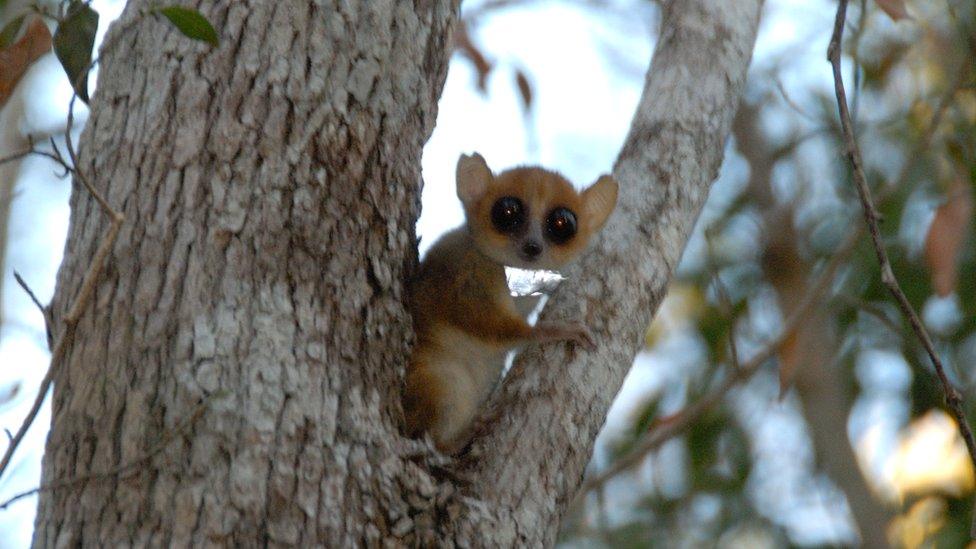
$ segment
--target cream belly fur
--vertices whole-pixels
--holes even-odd
[[[443,386],[451,388],[444,392],[434,424],[429,427],[434,439],[448,442],[446,446],[455,446],[464,440],[467,428],[471,425],[484,402],[500,378],[507,348],[498,346],[453,327],[441,325],[433,328],[432,333],[437,351],[427,355],[427,369],[443,380]]]

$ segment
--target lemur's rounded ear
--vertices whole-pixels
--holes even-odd
[[[583,191],[581,196],[583,203],[583,215],[587,218],[589,225],[595,229],[602,227],[615,207],[618,195],[618,183],[611,175],[603,175],[592,185]]]
[[[487,190],[493,176],[485,160],[479,153],[475,152],[471,155],[461,155],[457,163],[456,176],[457,194],[460,200],[466,205],[481,198]]]

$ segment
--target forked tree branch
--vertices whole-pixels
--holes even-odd
[[[949,380],[942,362],[928,333],[915,310],[905,295],[894,273],[880,233],[878,213],[864,174],[862,157],[855,137],[852,119],[848,106],[841,68],[841,47],[846,16],[847,0],[839,0],[832,36],[828,48],[827,56],[832,68],[834,84],[845,148],[845,153],[851,165],[852,175],[862,206],[864,216],[879,264],[883,283],[892,295],[929,357],[944,392],[946,404],[955,417],[973,463],[976,468],[976,443],[962,405],[962,396]],[[974,524],[971,535],[976,534],[976,524]]]
[[[470,520],[458,539],[483,539],[485,526],[502,532],[496,536],[503,544],[554,545],[559,522],[576,494],[606,413],[643,341],[643,334],[662,298],[719,168],[753,48],[762,3],[757,0],[688,0],[662,3],[661,30],[634,120],[612,173],[621,185],[617,208],[587,254],[579,260],[550,299],[542,317],[583,322],[598,336],[597,350],[590,352],[559,344],[529,347],[519,355],[487,413],[489,429],[475,440],[462,468],[473,479],[469,491],[497,516],[494,522]]]

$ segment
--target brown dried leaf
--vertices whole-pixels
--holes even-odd
[[[477,86],[480,92],[485,93],[487,89],[487,79],[493,67],[471,38],[466,25],[462,21],[457,27],[454,34],[454,47],[472,62],[477,73],[478,77]]]
[[[531,110],[533,99],[533,93],[531,85],[525,73],[521,69],[516,69],[516,82],[523,104],[525,111]]]
[[[678,424],[686,413],[686,409],[684,409],[675,413],[669,414],[659,417],[654,418],[648,425],[647,431],[652,431],[667,428],[674,424]]]
[[[796,376],[797,366],[800,360],[799,339],[797,332],[793,331],[785,337],[779,349],[779,400],[782,401],[792,384]]]
[[[925,259],[931,273],[933,288],[938,295],[944,297],[955,291],[958,280],[958,259],[966,239],[973,214],[973,199],[971,189],[963,182],[957,181],[950,190],[947,201],[937,209],[927,234],[925,245]]]
[[[877,5],[895,21],[906,18],[911,19],[911,17],[907,12],[904,0],[876,0]]]
[[[32,17],[23,36],[8,47],[0,50],[0,108],[6,103],[18,83],[32,63],[52,49],[52,38],[49,30],[40,17]]]

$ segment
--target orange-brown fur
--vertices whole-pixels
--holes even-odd
[[[467,224],[445,234],[427,253],[410,286],[410,306],[418,339],[407,372],[403,403],[408,434],[415,435],[428,431],[439,449],[451,453],[461,448],[467,440],[467,431],[500,376],[505,352],[521,343],[566,340],[592,345],[592,334],[581,324],[541,323],[531,327],[518,313],[506,282],[504,265],[521,263],[517,258],[509,257],[513,236],[499,232],[492,225],[490,213],[495,200],[506,195],[520,198],[535,223],[556,205],[576,212],[578,235],[562,245],[548,245],[538,265],[554,269],[580,254],[591,235],[602,226],[616,202],[616,183],[610,180],[579,193],[560,174],[540,168],[517,168],[493,176],[480,156],[462,157],[458,165],[458,193],[465,207]]]

